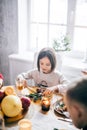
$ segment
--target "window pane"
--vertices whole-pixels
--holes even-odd
[[[47,22],[48,16],[48,11],[47,13],[48,9],[48,0],[31,0],[31,21],[34,22],[32,21],[41,22]]]
[[[67,0],[51,0],[51,4],[50,9],[51,9],[50,14],[50,21],[51,23],[55,23],[66,24],[67,20]]]
[[[74,36],[74,40],[73,49],[75,50],[84,51],[85,49],[86,47],[87,49],[87,29],[82,28],[84,29],[80,28],[75,28]]]
[[[31,26],[32,24],[31,29],[31,40],[30,44],[31,42],[30,48],[35,50],[35,48],[39,48],[38,49],[45,47],[49,45],[50,46],[52,46],[53,42],[53,39],[58,38],[60,37],[58,36],[63,36],[64,33],[65,35],[65,29],[67,28],[58,24],[66,24],[67,20],[67,0],[31,0]],[[48,7],[48,3],[49,1],[49,5]]]
[[[60,41],[62,36],[63,37],[66,33],[66,26],[64,27],[65,26],[60,26],[54,25],[52,26],[51,24],[50,29],[50,41],[49,42],[50,46],[53,46],[53,43],[54,39],[59,39]]]
[[[87,10],[87,1],[85,0],[77,0],[76,9],[75,22],[75,26],[79,26],[74,28],[75,30],[74,29],[74,34],[73,49],[75,50],[84,51],[85,49],[86,47],[87,49],[87,12],[86,14]]]
[[[80,25],[87,26],[87,12],[86,14],[87,10],[87,1],[85,0],[77,0],[76,13],[75,25]]]
[[[40,49],[47,46],[47,25],[39,24],[40,25],[36,24],[32,24],[31,31],[31,43],[30,48],[33,50]]]

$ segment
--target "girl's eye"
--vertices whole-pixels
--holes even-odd
[[[50,64],[46,64],[46,66],[50,66]]]
[[[42,65],[50,66],[50,64],[39,63]]]

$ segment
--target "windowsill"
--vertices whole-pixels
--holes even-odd
[[[87,61],[86,64],[84,61],[83,63],[83,58],[77,58],[79,57],[76,58],[72,56],[69,55],[69,54],[62,57],[62,66],[69,67],[70,68],[74,68],[78,70],[78,69],[81,70],[85,68],[87,68]],[[15,54],[9,55],[9,58],[18,60],[23,61],[32,61],[33,63],[34,60],[35,52],[29,52],[27,53],[19,54]]]
[[[9,55],[10,60],[11,59],[14,59],[22,61],[32,61],[33,63],[34,59],[34,52],[31,52],[27,53],[19,54],[15,54]]]
[[[65,66],[77,69],[77,70],[81,70],[87,68],[87,63],[82,61],[84,60],[79,58],[66,57],[66,55],[63,59],[63,64],[61,65]]]

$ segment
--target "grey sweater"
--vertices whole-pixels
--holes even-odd
[[[66,91],[68,83],[69,83],[67,79],[65,78],[63,74],[58,71],[54,71],[50,73],[46,74],[37,70],[38,69],[34,69],[30,71],[27,71],[29,72],[19,74],[17,78],[26,79],[27,80],[31,79],[32,80],[33,79],[36,86],[42,86],[51,87],[55,86],[53,87],[57,86],[59,90],[59,93],[64,93]]]

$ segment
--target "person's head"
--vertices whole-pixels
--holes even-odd
[[[45,73],[49,73],[53,71],[55,69],[56,65],[56,58],[55,51],[51,48],[43,48],[39,53],[37,60],[37,67],[40,72],[40,70]]]
[[[85,128],[83,127],[87,126],[87,77],[83,77],[85,78],[81,78],[75,82],[74,82],[68,87],[70,87],[66,92],[65,97],[64,101],[65,99],[65,103],[72,119],[74,124],[77,128]]]

